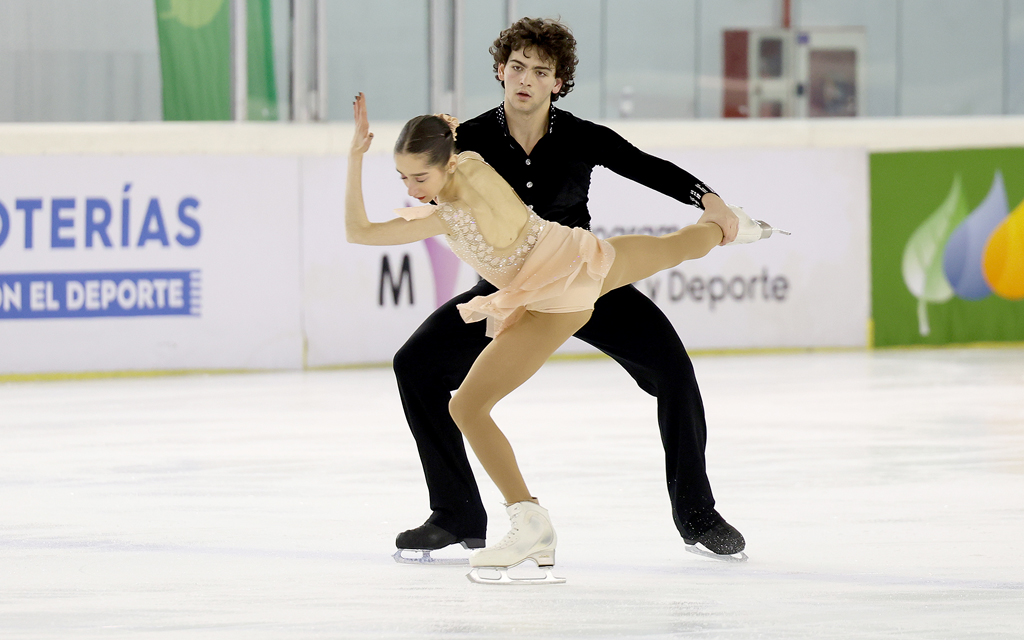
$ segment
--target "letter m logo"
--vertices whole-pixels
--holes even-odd
[[[385,294],[386,286],[390,288],[391,296],[395,306],[399,305],[402,289],[407,283],[408,301],[410,305],[414,304],[413,288],[410,258],[408,254],[404,254],[402,260],[400,271],[397,282],[392,272],[388,255],[383,255],[379,288],[379,306],[385,306]]]

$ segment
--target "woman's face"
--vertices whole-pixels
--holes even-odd
[[[448,182],[451,176],[450,170],[452,163],[436,166],[429,165],[426,154],[398,153],[394,155],[396,168],[410,196],[424,203],[434,200]]]

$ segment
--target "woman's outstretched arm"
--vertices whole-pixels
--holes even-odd
[[[355,132],[348,162],[347,183],[345,205],[346,239],[351,243],[370,245],[391,245],[411,243],[433,236],[446,233],[447,229],[442,220],[434,213],[422,219],[408,220],[398,218],[382,223],[369,222],[365,209],[361,185],[363,156],[371,144],[374,135],[370,133],[364,94],[360,93],[354,104]]]

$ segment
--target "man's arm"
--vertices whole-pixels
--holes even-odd
[[[593,129],[585,134],[592,146],[596,163],[607,168],[620,175],[677,200],[705,210],[700,220],[714,222],[721,226],[725,234],[723,245],[735,239],[738,226],[738,220],[722,199],[708,185],[675,164],[642,151],[630,143],[617,133],[606,127],[592,123],[587,123]]]

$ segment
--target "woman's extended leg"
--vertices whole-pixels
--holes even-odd
[[[628,235],[609,238],[608,242],[612,244],[616,251],[615,259],[602,288],[602,295],[609,291],[646,278],[658,272],[675,266],[686,260],[701,258],[722,241],[723,235],[721,227],[713,222],[699,222],[663,236]]]
[[[539,313],[528,311],[516,322],[492,341],[477,358],[462,384],[452,397],[449,407],[454,421],[465,436],[482,465],[502,493],[505,501],[509,504],[530,500],[532,496],[523,479],[510,444],[489,415],[495,404],[526,381],[542,366],[549,356],[587,321],[591,314],[590,310],[571,313]]]

